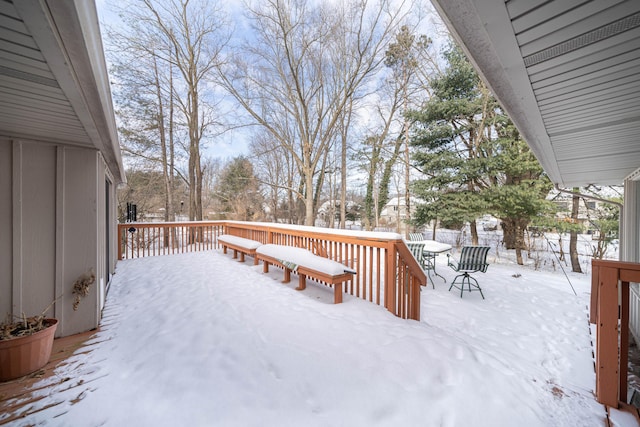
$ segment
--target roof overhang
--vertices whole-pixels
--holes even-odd
[[[12,138],[21,138],[63,144],[92,147],[100,151],[117,183],[125,180],[107,72],[96,9],[93,1],[23,0],[13,1],[0,1],[0,114],[0,135]]]
[[[640,167],[640,24],[640,2],[633,0],[619,2],[516,0],[432,0],[447,27],[510,116],[554,183],[566,187],[576,187],[590,184],[617,185]]]

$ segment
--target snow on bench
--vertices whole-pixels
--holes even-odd
[[[355,270],[335,261],[313,254],[311,251],[301,248],[272,244],[266,244],[256,248],[256,258],[263,261],[263,269],[264,273],[268,272],[269,264],[273,264],[284,268],[284,278],[283,283],[290,283],[290,273],[293,272],[299,274],[299,284],[296,290],[302,290],[306,288],[306,278],[310,277],[334,286],[334,303],[338,304],[342,302],[342,283],[351,279],[356,272]]]
[[[222,235],[218,236],[218,242],[222,245],[224,254],[228,253],[226,248],[230,248],[234,250],[233,259],[237,258],[239,252],[240,256],[239,262],[245,262],[245,254],[254,257],[254,265],[258,265],[258,259],[256,256],[256,249],[262,245],[262,243],[254,240],[226,234]]]

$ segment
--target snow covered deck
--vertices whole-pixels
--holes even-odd
[[[426,284],[428,278],[402,240],[402,236],[396,233],[330,229],[298,225],[234,221],[198,221],[194,222],[160,223],[131,223],[119,224],[118,260],[217,249],[222,245],[219,239],[223,236],[239,242],[264,245],[271,244],[305,249],[343,265],[354,271],[354,276],[345,282],[343,288],[345,293],[382,305],[398,317],[420,320],[420,287]],[[312,279],[334,284],[334,280],[309,275]],[[249,252],[248,248],[235,247]]]
[[[14,380],[0,383],[0,425],[17,425],[22,420],[29,420],[36,413],[62,404],[63,408],[74,401],[68,402],[69,396],[74,394],[80,399],[86,392],[91,390],[92,385],[83,378],[82,371],[78,368],[82,364],[81,357],[71,357],[75,354],[80,355],[90,352],[97,342],[91,340],[98,331],[91,331],[54,340],[52,354],[49,361],[42,369],[24,377]],[[62,369],[70,374],[62,376],[57,373]],[[18,425],[29,425],[28,421]]]
[[[461,298],[444,287],[422,289],[422,322],[400,319],[380,306],[346,294],[343,304],[333,305],[331,289],[311,283],[303,294],[294,290],[295,284],[281,284],[261,272],[262,267],[240,264],[216,250],[195,253],[120,261],[107,302],[104,324],[89,343],[91,351],[80,350],[48,378],[69,379],[87,386],[80,389],[58,386],[46,378],[33,385],[42,398],[31,405],[40,411],[24,418],[24,424],[85,425],[119,426],[214,425],[396,426],[400,425],[493,426],[599,426],[606,425],[606,411],[593,397],[595,378],[588,321],[589,275],[568,274],[579,295],[575,296],[562,273],[538,272],[507,264],[493,264],[482,281],[486,298]],[[637,425],[627,418],[615,425]],[[442,272],[450,279],[453,273],[443,267]]]

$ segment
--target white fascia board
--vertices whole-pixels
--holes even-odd
[[[104,54],[104,48],[100,32],[99,21],[94,1],[79,0],[75,0],[75,4],[83,34],[96,83],[97,88],[100,98],[108,133],[108,141],[118,166],[119,177],[122,182],[126,181],[123,167],[122,160],[110,86],[110,81]]]

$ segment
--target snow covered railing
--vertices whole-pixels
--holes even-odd
[[[192,222],[164,222],[142,223],[126,223],[118,224],[118,259],[125,259],[161,255],[166,255],[189,252],[203,251],[217,248],[217,236],[223,233],[224,227],[224,221],[196,221]]]
[[[595,324],[596,332],[596,349],[595,353],[596,371],[596,397],[599,402],[613,408],[623,407],[627,405],[627,370],[629,343],[629,282],[640,283],[640,263],[635,263],[592,259],[592,280],[590,318],[590,323]]]
[[[220,248],[222,243],[217,240],[220,235],[230,235],[263,243],[303,248],[344,265],[357,273],[343,283],[343,292],[385,307],[397,317],[420,320],[420,286],[425,286],[427,280],[424,272],[403,241],[402,236],[396,233],[343,230],[281,224],[232,221],[202,221],[198,222],[159,223],[128,223],[119,225],[119,259],[133,258],[214,249]]]

